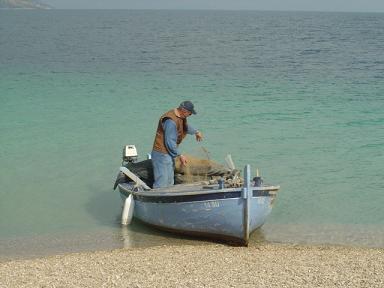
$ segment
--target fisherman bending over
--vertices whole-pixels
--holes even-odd
[[[187,158],[178,152],[178,145],[180,144],[187,134],[195,135],[197,141],[202,141],[203,137],[202,133],[191,126],[187,124],[187,118],[193,114],[197,114],[191,101],[183,101],[179,107],[171,110],[162,115],[160,118],[155,137],[153,148],[151,155],[154,175],[154,181],[153,188],[167,187],[174,185],[174,174],[175,158],[177,157],[181,161],[181,165],[187,165]]]

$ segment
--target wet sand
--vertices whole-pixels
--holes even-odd
[[[162,246],[147,248],[132,248],[86,253],[79,253],[46,257],[30,260],[17,260],[0,262],[0,287],[162,287],[384,287],[384,249],[359,248],[332,246],[305,246],[274,244],[262,244],[251,247],[234,247],[218,244],[209,244],[198,246],[189,245],[181,246]]]

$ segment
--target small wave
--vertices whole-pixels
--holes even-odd
[[[367,143],[369,144],[365,144],[359,147],[359,149],[370,149],[374,148],[372,149],[380,148],[384,147],[384,143]]]
[[[384,121],[384,118],[380,118],[378,119],[360,120],[356,120],[345,123],[346,126],[368,126],[379,125],[383,125]]]
[[[307,49],[302,51],[298,54],[303,55],[311,55],[320,53],[323,51],[320,49]]]

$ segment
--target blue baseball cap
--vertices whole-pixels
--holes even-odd
[[[180,104],[179,108],[183,108],[187,110],[193,114],[196,114],[196,111],[194,110],[194,106],[192,102],[190,101],[184,101]]]

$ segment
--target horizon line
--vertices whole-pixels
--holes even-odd
[[[311,10],[301,9],[283,10],[275,9],[277,10],[265,9],[227,9],[205,8],[192,8],[194,9],[188,8],[57,8],[53,7],[41,8],[8,8],[2,7],[0,10],[72,10],[70,11],[77,10],[123,10],[146,11],[221,11],[226,12],[230,11],[245,12],[307,12],[330,13],[373,13],[377,14],[384,13],[384,11],[368,11],[370,10],[365,11],[345,10]]]

